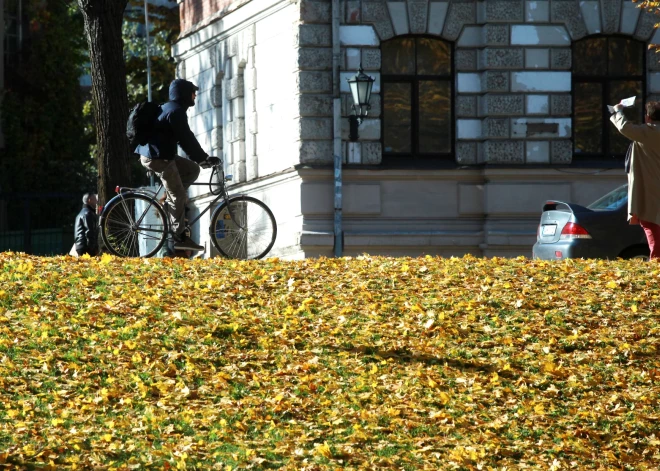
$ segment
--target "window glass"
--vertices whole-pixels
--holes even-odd
[[[628,140],[610,123],[606,105],[612,105],[627,97],[636,96],[637,100],[634,107],[623,110],[627,117],[634,122],[643,122],[643,107],[645,100],[645,43],[630,38],[617,36],[597,36],[584,39],[573,43],[573,134],[575,155],[587,158],[609,160],[613,157],[623,160],[629,144]]]
[[[603,76],[607,75],[607,38],[602,37],[590,38],[574,43],[573,66],[573,74],[583,76]]]
[[[614,210],[619,208],[619,207],[627,202],[628,190],[628,185],[625,184],[606,194],[588,206],[589,209],[596,211]]]
[[[384,151],[388,153],[410,153],[412,150],[411,146],[412,128],[411,116],[412,94],[411,83],[387,83],[383,85],[383,103],[384,123],[383,127],[384,143]]]
[[[611,37],[609,40],[609,76],[634,76],[643,74],[644,60],[644,45],[640,42],[625,38],[619,37]]]
[[[574,87],[574,118],[573,122],[574,142],[574,153],[597,154],[602,153],[603,108],[604,104],[602,100],[602,84],[590,82],[576,83]]]
[[[447,153],[451,152],[451,113],[450,100],[451,94],[450,83],[447,81],[419,81],[419,153]]]
[[[414,38],[397,38],[393,40],[383,42],[381,48],[381,57],[382,63],[381,72],[385,75],[414,75],[415,71],[415,67]]]
[[[451,72],[451,50],[449,44],[444,42],[428,38],[417,38],[417,75],[449,75]]]

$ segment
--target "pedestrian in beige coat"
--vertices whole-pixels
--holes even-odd
[[[619,104],[614,107],[615,113],[609,118],[621,134],[633,141],[626,157],[626,171],[628,175],[628,220],[630,224],[641,224],[646,234],[649,245],[651,259],[660,258],[660,102],[651,101],[646,104],[645,124],[636,124],[629,121],[622,112],[623,106]]]

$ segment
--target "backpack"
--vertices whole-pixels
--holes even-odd
[[[149,139],[154,133],[158,118],[161,113],[161,107],[154,102],[145,101],[135,105],[129,114],[127,124],[126,135],[129,140],[131,149],[135,149],[139,145],[146,145]]]

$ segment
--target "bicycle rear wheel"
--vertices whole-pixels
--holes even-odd
[[[168,231],[168,224],[166,214],[160,205],[153,199],[145,195],[134,193],[125,193],[117,196],[108,202],[104,209],[99,221],[103,241],[110,252],[120,257],[150,257],[156,254],[162,247],[166,239]]]
[[[215,246],[224,257],[239,259],[261,259],[270,251],[274,244],[277,234],[277,226],[271,210],[262,202],[253,197],[245,196],[236,196],[231,198],[216,209],[211,218],[210,237]]]

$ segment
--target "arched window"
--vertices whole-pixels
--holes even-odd
[[[587,160],[595,160],[610,161],[614,158],[624,159],[629,142],[609,121],[609,113],[606,105],[618,103],[621,99],[633,96],[637,97],[636,106],[625,111],[629,119],[642,123],[646,89],[645,68],[645,43],[625,37],[615,36],[600,36],[586,38],[573,44],[572,66],[573,72],[573,111],[574,161]]]
[[[437,38],[405,36],[386,41],[381,44],[382,62],[381,68],[382,106],[382,137],[384,157],[422,158],[430,157],[443,158],[453,158],[454,123],[453,116],[453,57],[451,44]]]

